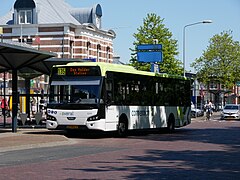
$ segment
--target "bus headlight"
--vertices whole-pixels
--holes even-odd
[[[86,120],[89,121],[95,121],[100,119],[98,115],[95,115],[90,117]]]

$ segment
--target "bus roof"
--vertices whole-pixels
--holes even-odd
[[[114,72],[118,72],[134,74],[150,76],[155,76],[162,77],[171,78],[188,79],[182,76],[172,75],[171,75],[164,73],[156,73],[152,72],[142,71],[136,69],[132,66],[126,65],[109,63],[101,62],[72,62],[65,65],[56,65],[53,67],[58,67],[75,66],[98,66],[100,67],[102,76],[105,76],[106,72],[109,71]]]

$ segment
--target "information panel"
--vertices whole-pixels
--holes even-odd
[[[137,58],[139,62],[161,62],[163,61],[162,54],[162,44],[144,44],[142,45],[138,45],[137,50],[138,50],[137,54]]]

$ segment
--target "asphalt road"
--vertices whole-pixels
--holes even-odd
[[[0,179],[62,179],[66,180],[79,179],[168,179],[225,179],[240,179],[240,121],[222,121],[217,119],[210,121],[203,121],[200,119],[195,119],[190,126],[179,129],[173,134],[167,134],[161,131],[141,132],[132,132],[128,138],[115,138],[110,134],[98,134],[79,135],[75,138],[71,138],[71,143],[59,146],[49,147],[32,148],[2,152],[0,154]]]

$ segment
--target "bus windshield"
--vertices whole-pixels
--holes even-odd
[[[101,101],[100,100],[101,78],[99,77],[95,77],[91,76],[91,77],[63,76],[57,76],[56,78],[52,78],[52,80],[50,84],[50,93],[51,95],[49,99],[49,103],[52,104],[58,103],[65,104],[96,104]]]

